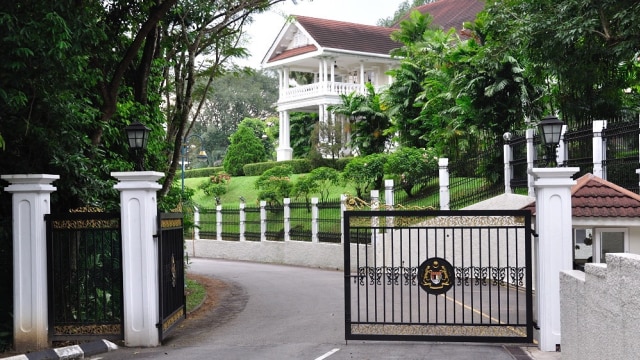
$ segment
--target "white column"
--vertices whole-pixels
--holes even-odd
[[[159,315],[158,244],[154,236],[157,232],[157,191],[162,187],[157,181],[165,174],[158,172],[144,171],[142,172],[114,172],[110,174],[120,181],[113,187],[120,191],[121,213],[123,272],[124,324],[125,346],[130,347],[152,347],[160,345],[158,329]]]
[[[593,175],[597,176],[606,180],[606,174],[603,167],[603,161],[606,160],[606,156],[604,150],[605,149],[603,140],[602,135],[603,130],[607,127],[607,120],[594,120],[592,124],[593,128],[593,168]]]
[[[395,205],[394,200],[394,190],[393,192],[394,185],[394,181],[391,179],[384,180],[385,202],[386,210],[393,210]],[[390,230],[394,225],[394,218],[390,216],[386,216],[386,225]]]
[[[277,153],[277,161],[281,161],[292,160],[293,149],[290,146],[290,128],[289,111],[279,111],[279,133],[280,131],[279,140],[279,145],[276,151]]]
[[[13,232],[13,316],[14,324],[13,329],[14,349],[19,352],[25,352],[44,349],[49,346],[48,338],[47,263],[46,229],[44,215],[50,213],[50,194],[57,189],[50,184],[59,178],[59,175],[39,174],[26,174],[24,175],[4,175],[0,177],[11,184],[4,189],[12,194]]]
[[[348,198],[346,194],[341,194],[340,199],[340,217],[341,237],[341,243],[344,244],[345,235],[344,222],[344,213],[347,209],[346,204],[347,198]]]
[[[364,69],[364,64],[361,60],[360,65],[360,83],[361,93],[364,94],[365,92],[365,88]]]
[[[533,142],[534,138],[534,129],[527,129],[525,133],[526,139],[527,168],[527,172],[528,196],[535,197],[535,191],[533,185],[534,180],[534,176],[530,173],[533,168],[535,159],[536,159],[536,150]]]
[[[222,233],[223,227],[222,220],[222,205],[216,205],[216,239],[218,240],[222,240]]]
[[[266,241],[267,222],[266,209],[266,201],[262,200],[259,204],[260,208],[260,241]]]
[[[200,215],[199,210],[198,208],[194,206],[194,224],[195,226],[193,227],[194,235],[193,240],[200,240],[199,229],[200,219]]]
[[[566,146],[565,137],[568,130],[568,129],[567,125],[563,125],[561,131],[561,137],[556,152],[556,159],[558,166],[563,166],[563,165],[567,160],[568,162],[568,147]]]
[[[284,240],[285,242],[290,241],[290,233],[289,235],[291,223],[290,222],[290,213],[291,215],[290,203],[291,199],[289,198],[284,198],[283,203],[284,207],[283,211],[284,229]]]
[[[319,241],[318,235],[319,229],[319,223],[318,198],[313,197],[315,198],[311,198],[312,212],[311,210],[312,217],[311,221],[312,229],[312,243],[318,243]]]
[[[571,187],[576,183],[571,177],[580,170],[576,167],[569,168],[534,168],[529,172],[535,177],[534,184],[536,192],[536,229],[538,236],[535,242],[536,263],[536,296],[540,337],[539,346],[541,351],[555,351],[561,342],[559,281],[560,271],[572,269],[573,249],[572,234]]]
[[[509,140],[507,140],[503,146],[504,170],[504,178],[505,194],[509,194],[513,192],[510,185],[513,175],[512,171],[511,162],[513,159],[513,155],[512,148],[510,144]],[[508,139],[510,139],[511,137],[509,134]],[[504,139],[507,139],[506,134]]]
[[[239,241],[245,241],[246,239],[245,235],[246,225],[246,217],[245,206],[246,206],[244,201],[242,201],[239,205]]]
[[[448,158],[440,158],[438,162],[439,164],[439,186],[440,210],[450,210],[450,195],[449,190],[450,182],[448,168]]]

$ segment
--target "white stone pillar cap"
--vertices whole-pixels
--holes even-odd
[[[4,189],[9,193],[18,192],[22,192],[45,191],[52,192],[56,190],[56,188],[50,184],[61,177],[59,175],[47,174],[10,174],[8,175],[1,175],[0,178],[9,182],[11,184]]]
[[[159,189],[163,186],[157,183],[157,181],[164,176],[164,173],[151,171],[139,171],[137,172],[112,172],[111,175],[121,181],[113,187],[116,189],[121,190],[127,189],[129,190],[140,189]]]
[[[557,168],[533,168],[528,170],[528,173],[534,176],[534,187],[556,186],[569,185],[573,185],[577,182],[572,179],[572,175],[580,171],[579,167],[559,167]]]

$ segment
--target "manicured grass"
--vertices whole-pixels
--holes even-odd
[[[260,177],[256,176],[240,176],[231,178],[226,194],[220,196],[222,205],[238,205],[240,196],[245,198],[247,204],[258,204],[258,191],[255,187],[255,181]],[[205,195],[203,191],[198,188],[201,183],[208,180],[207,176],[199,178],[189,178],[185,179],[185,186],[195,190],[193,201],[200,206],[206,208],[215,208],[215,198]],[[346,186],[333,186],[330,190],[329,198],[334,199],[339,198],[341,194],[347,193],[355,195],[355,190],[350,184]],[[290,178],[294,183],[302,174],[295,174]],[[312,197],[319,197],[320,193],[312,195]],[[298,199],[297,201],[302,201],[305,199]],[[296,199],[291,200],[296,201]]]

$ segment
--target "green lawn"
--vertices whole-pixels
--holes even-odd
[[[258,191],[254,185],[255,181],[260,177],[256,176],[241,176],[239,177],[232,177],[225,195],[221,196],[221,201],[222,205],[238,205],[240,195],[245,198],[247,204],[258,204]],[[201,183],[208,180],[207,176],[199,178],[185,178],[185,187],[196,190],[193,198],[194,202],[202,207],[209,208],[215,207],[215,198],[205,195],[203,191],[198,188]],[[339,198],[340,195],[346,193],[355,195],[355,189],[350,186],[335,186],[330,189],[330,199]],[[291,176],[294,183],[299,177],[304,175],[298,174]],[[319,193],[311,197],[320,197]],[[298,199],[301,201],[304,199]]]

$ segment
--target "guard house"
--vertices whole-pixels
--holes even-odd
[[[399,60],[391,58],[390,51],[402,45],[390,39],[391,33],[398,29],[294,15],[283,27],[262,61],[262,68],[276,70],[279,78],[279,98],[277,103],[280,133],[277,151],[277,161],[291,160],[293,151],[290,145],[290,126],[289,113],[294,112],[316,112],[320,122],[329,125],[340,125],[342,143],[340,156],[350,155],[352,150],[347,147],[350,137],[347,119],[339,118],[327,111],[328,106],[341,103],[340,95],[348,95],[354,92],[364,94],[366,83],[371,83],[378,92],[393,81],[385,72],[398,65]],[[478,0],[441,0],[415,8],[422,13],[430,13],[433,19],[432,25],[446,29],[453,27],[460,30],[464,22],[474,20],[477,13],[482,10],[485,2]]]
[[[586,174],[578,179],[571,190],[574,258],[574,268],[583,269],[585,263],[589,262],[604,263],[606,253],[631,253],[640,254],[640,227],[637,220],[640,215],[640,195],[639,195],[592,174]],[[535,214],[535,203],[531,203],[524,208],[530,210]]]

